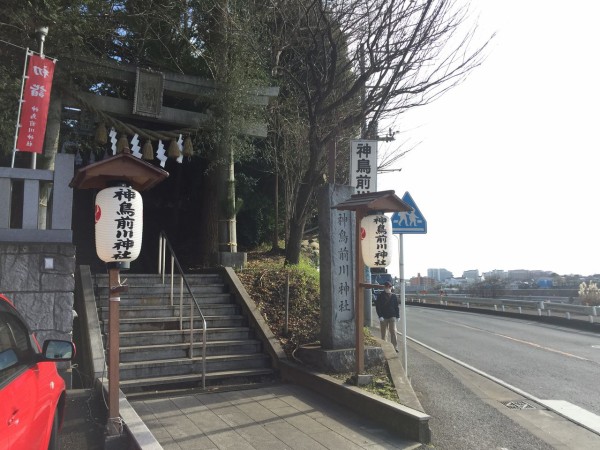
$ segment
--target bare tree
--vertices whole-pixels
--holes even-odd
[[[465,7],[457,7],[453,0],[271,0],[268,5],[272,14],[274,70],[290,88],[290,95],[296,95],[306,122],[305,144],[307,151],[305,166],[295,197],[290,220],[290,234],[286,249],[286,261],[293,264],[298,263],[303,232],[312,210],[311,200],[316,187],[322,183],[326,167],[326,147],[335,137],[351,132],[367,121],[368,134],[376,134],[376,124],[387,117],[430,102],[457,84],[474,68],[481,64],[489,39],[478,45],[473,44],[477,25],[467,27],[468,11]]]

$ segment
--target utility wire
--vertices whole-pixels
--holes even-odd
[[[27,50],[27,48],[7,41],[0,39],[0,43],[3,43],[23,50]]]

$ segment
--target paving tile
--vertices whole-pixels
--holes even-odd
[[[171,420],[162,423],[172,437],[176,442],[189,440],[192,439],[200,439],[205,436],[202,430],[192,421],[184,415],[180,415],[178,420]]]
[[[229,425],[225,422],[217,415],[211,411],[200,411],[187,416],[199,429],[207,435],[211,433],[225,431],[230,429]]]
[[[254,450],[255,448],[249,443],[240,436],[237,432],[233,431],[226,431],[222,432],[209,433],[208,438],[216,445],[218,449]]]
[[[194,396],[182,396],[180,397],[175,397],[171,399],[175,406],[187,414],[199,411],[205,411],[209,408]]]
[[[254,399],[252,400],[257,400],[275,397],[276,395],[271,386],[267,387],[261,387],[254,389],[239,391],[237,392],[243,392],[246,394],[245,398]]]
[[[385,446],[381,444],[368,444],[370,445],[365,445],[360,447],[367,450],[390,450],[390,448],[396,448],[394,447]]]
[[[225,415],[227,414],[239,412],[239,410],[235,404],[231,404],[227,405],[221,405],[216,407],[212,407],[211,410],[214,413],[218,415]]]
[[[285,406],[276,408],[272,408],[271,410],[274,414],[283,419],[285,419],[300,415],[303,415],[303,413],[288,405]]]
[[[148,400],[144,401],[145,406],[149,409],[156,418],[162,422],[168,422],[172,420],[177,420],[181,413],[179,409],[171,400],[167,398],[168,399],[160,399]]]
[[[204,404],[208,406],[214,407],[223,406],[227,406],[231,404],[228,398],[227,393],[209,393],[207,394],[197,394],[196,397]]]
[[[277,415],[271,411],[260,404],[255,402],[247,403],[237,404],[236,407],[244,413],[254,421],[257,422],[266,422],[272,420],[283,420]]]
[[[236,428],[238,434],[252,445],[262,449],[264,445],[278,445],[280,449],[285,447],[284,443],[274,435],[263,425],[254,424],[252,425],[248,425]]]
[[[234,428],[255,423],[253,419],[252,419],[236,407],[233,407],[233,410],[224,414],[222,413],[218,413],[218,416],[226,423],[231,427]]]
[[[310,435],[321,432],[327,432],[332,430],[312,418],[302,414],[301,414],[286,418],[286,421],[298,429]]]
[[[281,441],[280,441],[275,442],[260,443],[255,447],[259,450],[286,450],[291,448],[293,447],[288,446]]]
[[[270,410],[272,410],[282,408],[290,407],[290,405],[278,398],[270,398],[272,399],[260,400],[259,399],[259,403],[266,408]]]
[[[146,406],[144,402],[137,402],[132,404],[132,405],[142,420],[145,424],[151,431],[157,440],[172,441],[172,437],[166,429],[161,423],[159,419],[155,416],[150,408]]]
[[[372,433],[362,430],[359,425],[352,426],[352,422],[348,420],[342,422],[339,420],[334,419],[326,415],[314,419],[319,423],[345,437],[352,442],[360,446],[369,445],[373,443],[377,443],[381,444],[385,442],[383,439]]]
[[[339,449],[343,450],[366,449],[419,449],[419,443],[403,440],[363,418],[298,386],[283,384],[242,391],[183,395],[178,395],[171,398],[149,399],[132,403],[140,416],[164,448],[176,450],[211,450],[216,449],[257,450],[314,450]]]
[[[270,431],[273,435],[277,436],[281,441],[292,449],[297,450],[308,450],[327,449],[308,435],[302,432],[292,425],[286,422],[282,423],[274,423],[265,425],[265,428]]]
[[[360,450],[364,447],[358,445],[347,439],[343,436],[331,430],[321,432],[317,433],[311,433],[310,436],[316,441],[328,449]]]
[[[191,436],[187,439],[181,439],[176,442],[182,450],[209,450],[218,449],[214,442],[210,440],[210,438],[206,436],[198,437],[193,437]]]
[[[293,395],[286,395],[278,398],[283,401],[292,407],[301,412],[306,413],[315,411],[315,402],[308,403]]]
[[[226,392],[221,393],[221,399],[231,402],[247,401],[252,394],[252,389],[247,390],[238,390]]]

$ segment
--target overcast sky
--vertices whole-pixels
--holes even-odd
[[[497,32],[486,61],[459,86],[431,105],[411,111],[397,118],[393,128],[401,132],[400,140],[423,142],[400,161],[401,173],[379,175],[378,190],[394,189],[400,198],[408,190],[427,220],[428,234],[403,236],[405,276],[426,275],[428,268],[446,268],[459,277],[465,270],[476,269],[480,271],[521,269],[554,271],[560,274],[600,274],[600,153],[598,149],[600,130],[598,109],[600,104],[600,45],[597,22],[600,11],[600,2],[579,0],[568,2],[533,0],[471,0],[471,10],[478,16],[482,35]],[[388,270],[398,274],[397,259]]]

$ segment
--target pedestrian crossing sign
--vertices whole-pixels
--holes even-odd
[[[408,191],[402,196],[402,201],[410,206],[413,210],[405,212],[395,212],[392,216],[392,228],[393,234],[427,234],[427,222],[414,201]]]

